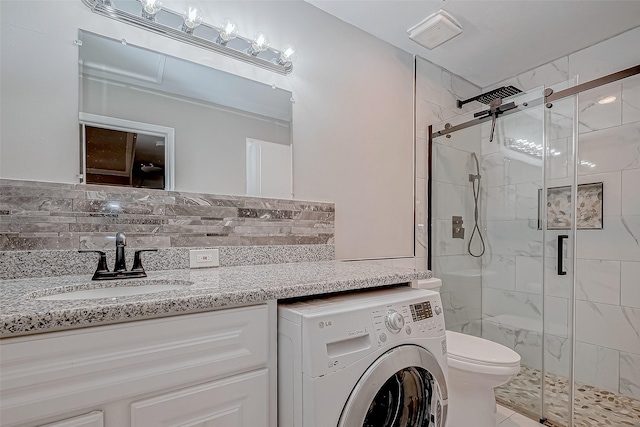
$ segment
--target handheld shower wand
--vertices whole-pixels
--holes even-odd
[[[472,184],[474,200],[474,225],[467,249],[470,255],[477,258],[481,257],[485,252],[485,243],[479,227],[479,206],[480,184],[481,175],[480,174],[478,158],[475,152],[470,153],[476,165],[476,174],[469,174],[469,180]],[[479,254],[473,253],[471,247],[476,231],[480,240],[481,250]],[[496,115],[493,121],[495,126]],[[493,126],[492,128],[492,135],[493,133]]]

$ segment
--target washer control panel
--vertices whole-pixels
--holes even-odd
[[[439,293],[416,301],[391,304],[372,308],[370,312],[379,346],[386,345],[395,340],[412,337],[439,337],[445,332],[444,317]]]
[[[427,301],[419,303],[409,305],[413,321],[416,322],[427,319],[433,317],[433,314],[431,306],[431,301]]]
[[[440,356],[440,349],[445,336],[444,321],[440,296],[437,292],[405,286],[375,289],[279,304],[278,333],[300,343],[302,349],[300,362],[303,372],[311,378],[316,378],[342,369],[362,359],[366,355],[402,344],[415,344],[429,346],[436,356]]]

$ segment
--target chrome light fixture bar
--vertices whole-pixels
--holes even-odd
[[[156,11],[145,9],[141,0],[81,0],[85,5],[95,13],[189,44],[215,52],[283,75],[289,74],[292,70],[295,57],[288,47],[283,51],[267,46],[259,45],[263,50],[256,52],[256,40],[251,39],[237,34],[237,28],[227,33],[230,28],[228,19],[223,22],[223,26],[219,27],[203,22],[193,25],[194,21],[187,22],[184,14],[161,7]]]

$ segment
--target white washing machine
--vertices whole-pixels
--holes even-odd
[[[278,310],[278,427],[445,427],[447,415],[447,360],[444,318],[439,292],[401,286],[280,304]]]

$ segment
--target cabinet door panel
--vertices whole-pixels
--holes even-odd
[[[104,427],[103,411],[95,411],[88,414],[44,425],[40,427]]]
[[[261,305],[151,320],[6,339],[0,342],[0,409],[2,413],[2,427],[9,427],[95,407],[104,402],[114,401],[209,379],[228,377],[234,374],[266,366],[268,353],[268,326],[267,305]]]
[[[252,372],[169,393],[149,399],[133,403],[131,407],[131,427],[264,427],[268,427],[268,369],[263,369]]]

